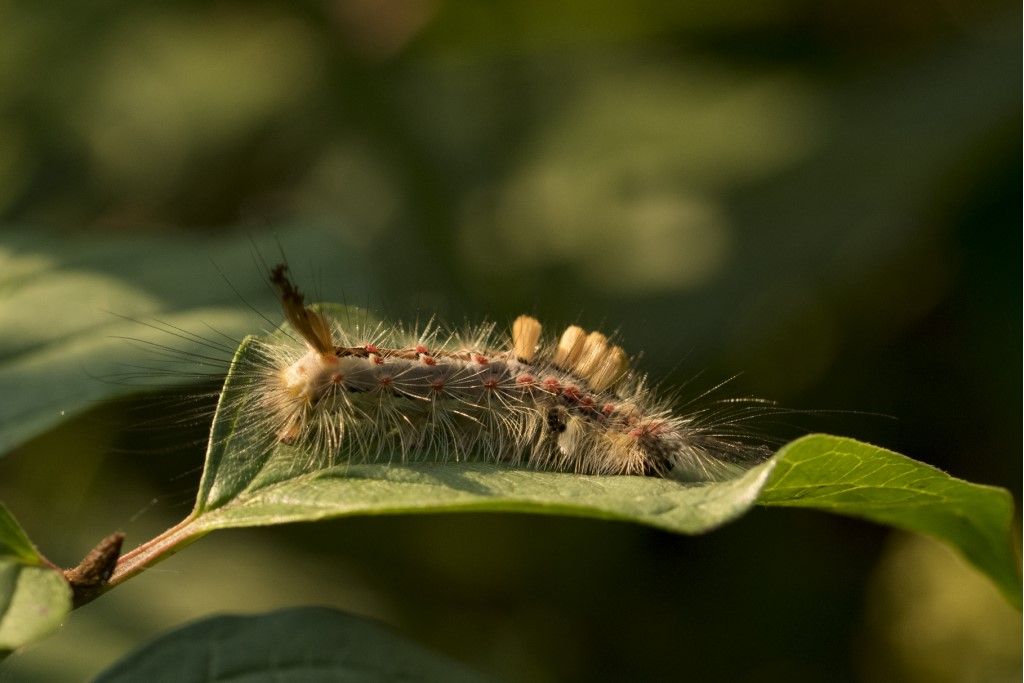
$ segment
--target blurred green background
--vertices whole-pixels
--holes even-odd
[[[250,240],[299,255],[296,275],[328,299],[348,298],[395,318],[508,319],[523,310],[548,320],[614,329],[656,377],[701,388],[741,372],[728,391],[777,399],[786,406],[849,411],[800,416],[786,434],[819,429],[875,442],[974,481],[1009,487],[1019,503],[1021,474],[1021,16],[1019,2],[953,0],[900,2],[447,2],[432,0],[290,2],[37,3],[0,0],[0,221],[19,241],[45,234],[35,251],[73,262],[67,246],[114,240],[130,246],[106,274],[127,278],[161,238],[195,250],[196,269],[178,277],[222,305],[240,305],[211,262],[250,257]],[[798,511],[759,511],[709,536],[689,539],[618,523],[523,516],[480,515],[363,519],[214,535],[70,617],[60,633],[13,657],[0,668],[3,681],[80,680],[160,631],[209,613],[319,602],[382,618],[422,642],[506,680],[1020,680],[1021,620],[991,588],[938,546],[854,521]],[[122,527],[132,545],[186,514],[202,456],[203,425],[146,430],[137,425],[174,416],[173,408],[121,401],[72,420],[0,460],[0,494],[50,558],[71,566],[105,533]]]

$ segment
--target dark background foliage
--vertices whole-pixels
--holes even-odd
[[[342,274],[346,297],[396,318],[507,319],[525,309],[549,320],[615,328],[650,373],[698,390],[740,372],[728,391],[777,399],[789,407],[850,410],[797,417],[787,434],[820,429],[878,443],[971,480],[1010,487],[1019,501],[1021,470],[1020,10],[1009,2],[544,3],[338,0],[333,2],[2,3],[0,12],[0,219],[6,225],[89,236],[173,234],[235,238],[241,253],[273,227],[285,248],[311,230],[335,234],[346,250],[295,267],[309,283],[338,263],[361,263],[359,276]],[[228,534],[204,542],[73,616],[60,634],[4,664],[18,681],[84,676],[152,634],[206,613],[319,602],[381,617],[422,642],[499,676],[517,680],[675,679],[906,680],[1012,679],[1020,669],[1019,616],[1004,612],[995,594],[935,547],[847,519],[762,510],[710,536],[690,539],[616,523],[522,516],[460,516],[366,519]],[[0,492],[49,555],[70,564],[113,527],[137,542],[186,513],[201,455],[202,427],[147,432],[124,403],[98,409],[21,448],[0,464]],[[232,294],[210,266],[210,287]]]

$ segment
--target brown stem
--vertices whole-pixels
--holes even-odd
[[[143,571],[148,567],[172,555],[182,548],[204,536],[207,531],[193,527],[195,519],[191,516],[162,533],[121,556],[106,586],[108,588],[115,586]]]
[[[125,534],[115,531],[95,546],[76,567],[67,569],[62,572],[72,591],[72,601],[75,609],[93,600],[105,590],[119,557]]]

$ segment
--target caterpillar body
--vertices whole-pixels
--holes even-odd
[[[429,324],[421,331],[381,326],[346,326],[306,302],[283,265],[276,266],[269,277],[280,298],[286,322],[283,335],[255,340],[246,374],[252,384],[244,394],[247,429],[261,432],[271,448],[279,444],[295,445],[316,467],[355,462],[483,460],[511,466],[585,474],[654,476],[689,481],[724,479],[771,454],[767,446],[746,427],[747,420],[765,412],[762,402],[724,402],[688,412],[674,411],[671,402],[657,397],[644,376],[632,370],[626,353],[601,333],[570,325],[555,339],[545,339],[540,322],[523,314],[512,323],[510,335],[498,334],[489,323],[463,333],[446,333]]]

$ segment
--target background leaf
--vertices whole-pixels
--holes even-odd
[[[249,305],[275,315],[276,304],[250,245],[247,249],[239,237],[171,236],[58,236],[55,232],[22,230],[0,233],[0,385],[5,395],[19,398],[0,402],[0,455],[102,400],[200,382],[204,376],[222,375],[239,338],[269,324],[250,310]],[[306,263],[311,253],[338,252],[344,264],[323,278],[331,291],[341,291],[361,278],[359,264],[346,262],[345,238],[320,230],[285,230],[277,237],[297,263]],[[204,356],[168,364],[167,346],[174,348],[176,359],[190,353]]]
[[[19,647],[54,630],[71,608],[71,591],[60,572],[49,566],[34,548],[24,531],[6,508],[0,504],[0,659]]]
[[[374,681],[443,682],[478,682],[486,680],[456,662],[401,637],[380,624],[326,608],[307,607],[279,611],[260,616],[220,616],[202,620],[162,636],[133,653],[100,675],[96,683],[113,683],[137,681],[211,681],[230,680],[292,682],[323,681],[368,682]]]

